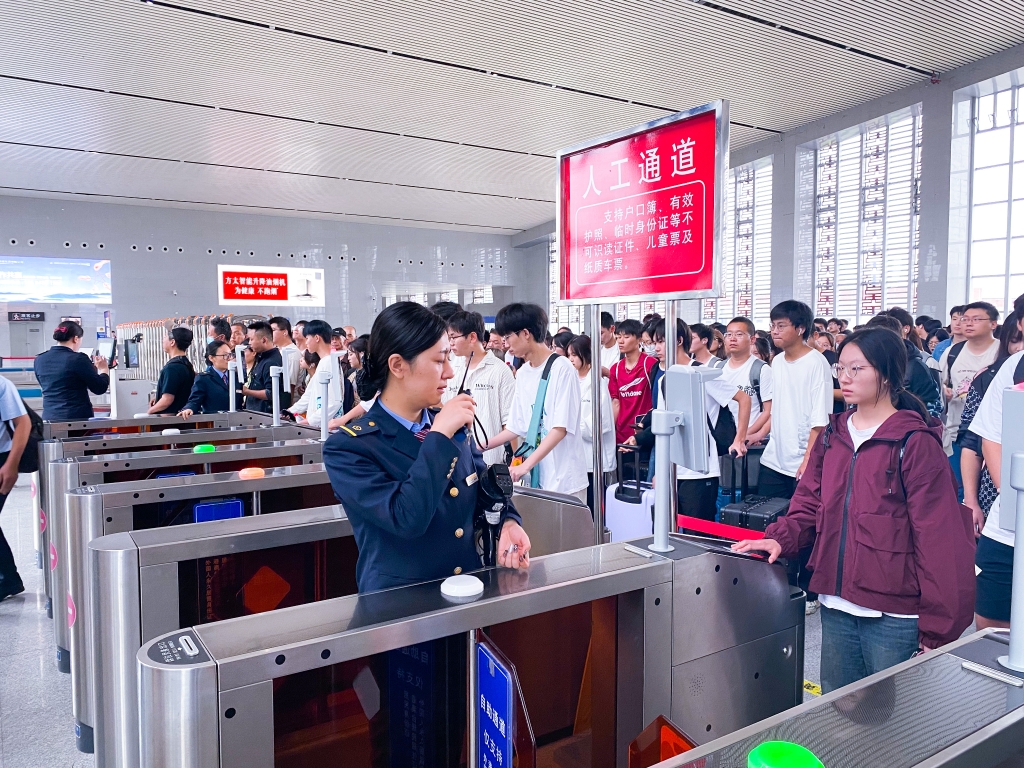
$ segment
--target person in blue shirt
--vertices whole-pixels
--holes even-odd
[[[67,421],[93,418],[94,414],[89,392],[99,395],[107,391],[110,383],[108,362],[100,356],[90,361],[89,357],[79,352],[84,332],[82,326],[73,321],[64,321],[54,330],[53,339],[58,343],[37,356],[34,362],[34,371],[43,394],[43,407],[42,418],[46,421]]]
[[[399,302],[386,308],[374,321],[358,393],[366,401],[379,391],[376,402],[363,417],[340,428],[326,443],[322,454],[333,489],[349,516],[359,553],[355,575],[360,593],[457,575],[483,566],[475,543],[474,522],[479,519],[478,482],[488,468],[466,429],[474,423],[475,403],[469,395],[456,396],[437,409],[453,372],[449,359],[450,348],[445,320],[417,303]],[[497,556],[499,565],[513,568],[528,567],[530,542],[511,504],[501,519]]]
[[[186,420],[195,413],[203,414],[229,411],[229,381],[228,364],[235,358],[227,342],[218,340],[208,343],[206,350],[207,369],[195,377],[189,397],[184,407],[178,414]]]

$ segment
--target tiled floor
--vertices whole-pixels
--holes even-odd
[[[58,672],[55,664],[52,621],[46,617],[42,573],[36,566],[33,543],[31,491],[28,477],[22,476],[0,515],[0,525],[12,549],[27,591],[23,594],[0,602],[0,768],[90,768],[95,764],[92,756],[79,753],[75,746],[71,708],[71,677]]]
[[[0,768],[93,768],[93,756],[79,753],[74,743],[70,677],[56,670],[51,620],[46,617],[42,573],[36,566],[33,543],[31,490],[27,477],[23,477],[10,496],[0,518],[0,524],[12,549],[26,587],[25,594],[0,602]],[[805,679],[818,683],[821,626],[819,614],[807,617],[805,636]],[[805,700],[813,697],[805,692]]]

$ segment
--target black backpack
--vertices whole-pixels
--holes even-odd
[[[38,446],[43,437],[43,427],[44,423],[40,415],[36,412],[22,399],[22,403],[30,420],[31,426],[28,440],[20,459],[18,469],[19,473],[33,473],[39,471],[39,453]],[[4,422],[13,441],[15,431],[12,419]]]
[[[728,406],[721,406],[717,422],[713,427],[708,416],[708,426],[715,441],[718,455],[723,457],[729,453],[729,448],[735,440],[737,435],[737,425],[731,411]],[[762,360],[755,358],[751,367],[749,374],[751,385],[754,390],[760,408],[763,412],[763,402],[761,398],[760,385],[761,369],[767,364]]]
[[[945,380],[945,386],[952,388],[951,372],[954,363],[958,356],[967,344],[966,340],[955,344],[950,347],[946,365]]]

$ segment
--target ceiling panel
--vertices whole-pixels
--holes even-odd
[[[554,163],[552,159],[314,124],[290,121],[49,85],[0,79],[0,141],[241,167],[287,173],[316,175],[478,194],[527,198],[554,203]]]
[[[556,3],[530,2],[479,3],[474,0],[441,0],[427,4],[413,0],[393,0],[387,3],[358,0],[341,4],[326,4],[310,0],[175,0],[174,5],[238,20],[273,25],[280,36],[289,36],[284,29],[511,75],[679,110],[720,98],[731,99],[733,120],[765,128],[786,130],[921,79],[922,75],[694,3],[656,0],[574,0]]]
[[[10,191],[68,192],[92,196],[106,195],[131,200],[198,204],[208,206],[258,209],[265,213],[343,216],[373,219],[376,223],[461,228],[509,234],[541,224],[551,219],[552,205],[544,203],[340,181],[125,157],[0,144],[0,186]]]

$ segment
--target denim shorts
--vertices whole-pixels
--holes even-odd
[[[978,615],[991,620],[1008,622],[1010,618],[1012,572],[1014,548],[983,535],[979,538],[976,553],[976,564],[980,571],[976,578],[976,604],[975,611]]]

